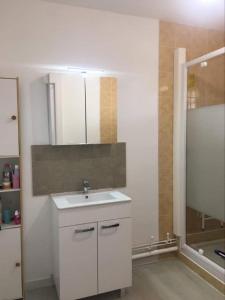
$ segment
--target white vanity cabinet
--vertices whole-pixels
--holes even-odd
[[[131,222],[131,202],[111,203],[106,204],[64,209],[59,209],[53,201],[53,243],[54,261],[54,279],[58,294],[60,300],[73,300],[95,295],[111,291],[130,287],[132,283]]]
[[[0,78],[0,157],[7,156],[19,156],[18,132],[18,116],[17,110],[18,112],[17,103],[17,79],[12,79]]]
[[[20,232],[20,228],[12,228],[8,229],[4,229],[0,231],[0,244],[1,248],[0,252],[0,300],[7,300],[18,299],[22,298],[21,262],[21,245]]]

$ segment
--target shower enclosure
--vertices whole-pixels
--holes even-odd
[[[186,49],[177,49],[175,55],[174,120],[174,231],[181,239],[181,252],[221,281],[225,282],[225,158],[225,47],[186,63]]]

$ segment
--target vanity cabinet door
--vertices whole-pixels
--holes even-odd
[[[21,269],[21,241],[20,228],[16,228],[14,229],[8,229],[0,231],[0,300],[5,300],[18,299],[22,298],[22,292]]]
[[[18,133],[18,123],[17,100],[17,79],[0,79],[0,156],[19,156]]]
[[[60,263],[60,300],[66,300],[79,299],[97,294],[97,223],[90,223],[86,224],[68,227],[60,228],[60,238],[59,243],[60,251],[59,249]]]
[[[103,293],[114,290],[125,288],[131,286],[132,282],[132,268],[131,225],[131,218],[125,218],[123,219],[111,220],[109,221],[99,222],[98,227],[98,289],[99,293]]]

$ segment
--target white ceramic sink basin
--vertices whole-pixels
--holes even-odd
[[[87,195],[83,194],[71,194],[57,195],[53,195],[51,196],[55,204],[58,209],[63,209],[81,207],[95,205],[101,205],[110,203],[119,202],[131,201],[131,198],[120,192],[116,191],[103,191],[105,192],[88,193]]]

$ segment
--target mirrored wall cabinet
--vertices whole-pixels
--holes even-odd
[[[49,116],[50,144],[55,145],[94,144],[111,144],[117,142],[117,79],[112,77],[99,77],[85,74],[57,73],[52,73],[48,75],[48,92]]]

